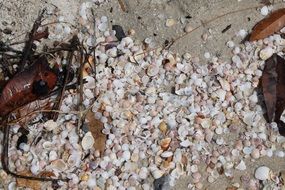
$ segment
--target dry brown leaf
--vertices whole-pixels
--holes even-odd
[[[265,66],[262,77],[261,76],[263,94],[267,111],[267,116],[268,122],[276,122],[278,125],[280,134],[284,136],[285,136],[285,131],[284,124],[281,120],[280,118],[285,108],[285,76],[284,72],[285,68],[285,59],[276,54],[273,54],[271,58],[270,58],[265,62]]]
[[[41,182],[36,180],[32,180],[20,178],[18,178],[16,179],[17,187],[24,187],[29,188],[35,190],[40,190],[41,188]],[[24,171],[19,173],[20,175],[29,176],[33,176],[33,174],[29,171]]]
[[[106,145],[106,135],[102,133],[103,127],[104,129],[104,124],[99,120],[95,118],[94,113],[91,111],[89,111],[86,116],[86,120],[87,118],[89,122],[88,121],[89,130],[92,134],[95,141],[94,146],[94,148],[100,152],[100,155],[103,155]]]
[[[266,38],[267,37],[282,29],[285,25],[285,8],[274,11],[273,13],[272,13],[267,17],[262,20],[257,24],[255,26],[250,36],[249,41],[253,41]]]

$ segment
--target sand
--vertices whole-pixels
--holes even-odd
[[[214,18],[222,14],[237,10],[259,5],[259,1],[253,0],[188,0],[122,0],[124,1],[127,12],[123,12],[117,0],[110,0],[112,1],[102,6],[95,11],[96,16],[104,15],[108,16],[112,24],[119,24],[127,31],[134,28],[136,40],[143,40],[147,37],[151,37],[155,40],[157,45],[162,45],[166,40],[170,40],[183,34],[186,23],[189,23],[193,28]],[[194,32],[177,41],[171,48],[173,52],[182,54],[189,51],[192,55],[199,56],[203,61],[205,52],[219,56],[226,60],[231,59],[231,54],[225,45],[227,41],[232,40],[236,43],[240,43],[242,39],[239,37],[235,37],[235,33],[242,29],[249,31],[263,16],[255,9],[249,10],[228,15],[203,26]],[[25,33],[29,31],[40,9],[44,7],[53,6],[57,6],[61,11],[60,13],[66,17],[68,22],[76,24],[78,15],[77,10],[82,1],[63,0],[59,1],[53,0],[48,2],[35,0],[26,1],[24,0],[0,0],[0,29],[2,30],[8,27],[12,29],[12,35],[7,36],[0,33],[0,38],[13,37],[21,39]],[[244,172],[236,172],[234,179],[230,180],[225,177],[220,177],[217,181],[212,184],[208,184],[206,179],[203,178],[204,189],[225,189],[235,182],[239,182],[240,175],[246,173],[253,174],[254,170],[257,166],[264,165],[268,166],[274,171],[279,171],[285,168],[285,163],[283,159],[266,157],[253,162],[246,160],[247,170]],[[174,189],[186,189],[189,181],[189,177],[185,176],[178,181]],[[170,27],[165,27],[165,22],[168,17],[174,19],[178,22]],[[207,33],[209,37],[206,41],[202,39],[202,35]],[[231,24],[231,28],[224,33],[221,31]],[[183,24],[180,21],[180,17],[188,17]]]

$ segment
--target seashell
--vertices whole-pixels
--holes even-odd
[[[274,52],[274,50],[270,47],[269,46],[265,48],[260,51],[259,56],[262,60],[266,60],[272,56]]]
[[[199,172],[198,171],[198,166],[197,165],[193,165],[190,167],[190,171],[193,173]]]
[[[244,147],[243,149],[243,153],[247,155],[250,155],[252,152],[252,147]]]
[[[254,120],[254,114],[255,116],[254,112],[250,111],[248,111],[243,114],[243,119],[244,123],[245,123],[250,126],[253,124]]]
[[[88,89],[94,89],[96,87],[95,80],[94,78],[90,76],[87,76],[83,79],[87,82],[85,84],[84,82],[84,87]]]
[[[283,158],[285,156],[284,151],[276,151],[275,154],[277,157]]]
[[[173,19],[167,19],[165,25],[168,27],[170,27],[176,24],[176,21]]]
[[[212,124],[212,120],[210,118],[206,118],[201,121],[201,126],[206,129],[206,128],[210,128]]]
[[[147,71],[147,75],[152,77],[157,75],[159,72],[159,67],[155,65],[152,64],[148,66]]]
[[[207,180],[209,183],[213,183],[215,180],[216,179],[212,176],[208,176]]]
[[[49,149],[53,147],[53,143],[49,141],[44,141],[46,142],[43,142],[42,146],[44,147],[42,148]]]
[[[86,150],[91,149],[93,146],[94,142],[95,142],[91,132],[87,132],[83,138],[81,144],[83,149]]]
[[[217,89],[219,90],[215,91],[215,97],[219,98],[219,99],[222,103],[225,99],[226,95],[226,91],[222,89]]]
[[[71,154],[68,158],[67,162],[69,166],[74,166],[78,167],[80,165],[81,159],[81,155],[79,153],[75,152]]]
[[[188,140],[183,140],[180,144],[181,146],[186,148],[190,146],[191,144],[191,142],[187,139]]]
[[[61,171],[65,171],[67,168],[67,166],[65,162],[61,159],[56,159],[58,160],[55,160],[51,162],[51,166],[55,169]]]
[[[255,159],[258,159],[260,156],[260,151],[257,149],[253,149],[251,153],[251,157]]]
[[[246,170],[246,166],[244,161],[242,159],[240,162],[235,168],[242,171]]]
[[[158,169],[154,169],[151,173],[154,178],[154,179],[158,179],[161,178],[164,174],[164,172],[163,171]]]
[[[139,177],[142,179],[147,179],[149,173],[147,168],[146,167],[142,167],[139,172]]]
[[[186,33],[190,33],[193,29],[192,25],[189,23],[187,23],[184,29],[184,30]]]
[[[219,76],[218,80],[223,90],[228,91],[230,91],[230,86],[229,82],[224,79],[220,77]]]
[[[45,129],[49,131],[51,131],[55,130],[58,126],[58,125],[55,121],[51,120],[49,120],[45,122],[44,125]]]
[[[164,138],[166,139],[162,139],[160,143],[161,149],[165,151],[166,150],[168,149],[172,140],[171,138]]]
[[[80,180],[84,181],[88,181],[89,179],[89,175],[87,174],[83,174],[80,178]]]
[[[10,184],[9,182],[8,189],[9,190],[16,190],[17,189],[17,185],[16,182],[11,182]]]
[[[167,151],[163,152],[160,156],[166,158],[173,156],[173,152]]]
[[[255,172],[255,177],[256,179],[264,181],[265,180],[269,179],[270,173],[270,168],[269,168],[265,166],[260,166],[262,167],[257,168]]]
[[[131,155],[130,151],[126,150],[128,151],[124,151],[122,156],[123,160],[128,161],[126,160],[130,160],[131,156]]]
[[[51,152],[50,150],[49,157],[49,161],[52,161],[57,159],[57,153],[56,152],[52,150]]]
[[[168,132],[168,127],[166,123],[167,122],[162,121],[159,125],[158,128],[159,126],[160,131],[164,134],[166,134],[167,130]]]

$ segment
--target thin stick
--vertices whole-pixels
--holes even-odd
[[[54,110],[58,110],[60,107],[63,100],[64,93],[66,89],[67,84],[70,77],[70,71],[72,63],[73,55],[74,50],[77,49],[78,44],[78,40],[77,36],[73,36],[73,39],[72,37],[70,47],[72,47],[74,48],[72,52],[71,50],[68,54],[67,58],[68,62],[66,67],[66,71],[67,71],[65,76],[64,77],[64,83],[61,90],[58,96],[56,104],[53,107]],[[52,114],[53,121],[54,119],[55,121],[58,117],[58,114],[54,113],[56,114]]]
[[[124,0],[118,0],[118,2],[122,11],[125,12],[127,12],[127,10],[124,2],[122,1]]]
[[[34,21],[33,27],[30,33],[29,34],[29,40],[27,41],[23,50],[23,55],[20,62],[20,71],[23,71],[24,68],[28,59],[31,55],[32,47],[34,39],[34,37],[36,33],[38,28],[40,27],[42,18],[45,11],[45,9],[41,11],[38,17],[35,22]]]
[[[79,132],[83,122],[82,118],[83,118],[82,112],[83,108],[83,77],[84,61],[85,63],[84,58],[84,53],[82,49],[80,51],[80,60],[79,77],[79,97],[78,112],[79,110],[78,126],[77,128],[78,132]]]

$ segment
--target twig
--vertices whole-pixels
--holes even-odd
[[[70,41],[70,47],[74,48],[73,49],[73,50],[69,52],[67,58],[68,62],[66,66],[66,73],[64,77],[64,82],[57,98],[55,105],[53,106],[53,110],[58,110],[60,107],[63,99],[64,93],[66,89],[66,87],[70,77],[70,73],[72,62],[73,57],[73,53],[77,48],[78,44],[78,40],[77,36],[73,36],[73,37]],[[54,119],[52,120],[56,120],[58,118],[58,114],[54,113],[56,114],[52,114],[52,116],[50,116]]]
[[[84,58],[84,53],[82,49],[80,51],[80,60],[79,77],[79,100],[78,109],[79,113],[78,124],[78,129],[77,127],[78,132],[79,132],[83,122],[83,118],[84,118],[82,113],[83,107],[83,77],[84,61],[85,63]]]
[[[124,2],[122,1],[124,0],[118,0],[118,2],[122,11],[125,12],[127,12],[127,10]]]
[[[30,33],[29,34],[29,40],[27,41],[23,50],[23,55],[20,62],[19,71],[23,71],[23,70],[25,66],[27,61],[31,55],[33,42],[34,41],[34,37],[36,33],[38,28],[40,27],[42,18],[45,11],[45,9],[41,11],[38,17],[35,22],[34,21],[33,27]]]

